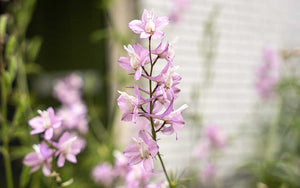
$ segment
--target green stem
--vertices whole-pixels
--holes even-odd
[[[5,82],[3,78],[2,77],[1,84],[2,88],[1,89],[1,99],[2,103],[1,107],[2,125],[2,131],[3,143],[4,149],[3,147],[2,152],[4,157],[5,169],[7,185],[8,188],[13,188],[13,181],[11,165],[10,161],[9,148],[9,141],[7,123],[6,119],[7,117],[7,113],[6,109],[7,105],[7,95],[5,86]],[[4,61],[0,62],[3,63],[3,62]]]
[[[150,76],[152,76],[154,64],[155,64],[158,58],[158,57],[156,58],[154,63],[152,62],[151,49],[151,35],[149,38],[149,50],[150,66],[151,64],[150,71]],[[172,185],[170,179],[168,175],[163,161],[159,152],[157,154],[158,156],[163,169],[164,173],[169,184],[169,187],[172,188]],[[152,130],[152,137],[155,142],[156,140],[156,133],[154,125],[154,122],[152,117],[150,117],[151,126]],[[152,91],[152,82],[149,78],[149,86],[150,98],[154,97],[153,96],[154,91]],[[150,101],[150,114],[152,114],[153,110],[153,103],[154,102]]]

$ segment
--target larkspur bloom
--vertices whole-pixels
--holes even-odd
[[[204,168],[202,174],[201,173],[202,181],[203,181],[207,183],[211,183],[215,178],[217,171],[217,169],[215,165],[211,163],[208,163]]]
[[[23,161],[23,163],[27,166],[33,167],[32,168],[30,172],[32,172],[31,173],[36,171],[42,166],[43,175],[48,176],[51,174],[51,168],[52,170],[51,163],[53,159],[54,150],[49,148],[48,147],[46,143],[42,142],[41,144],[37,145],[33,145],[35,152],[30,153],[26,155]]]
[[[167,17],[155,17],[153,11],[150,11],[145,9],[143,12],[142,16],[142,20],[135,20],[131,21],[128,25],[131,30],[135,33],[140,34],[140,37],[141,39],[150,37],[154,39],[160,38],[164,36],[163,32],[161,31],[169,22],[169,18]]]
[[[121,94],[117,100],[118,105],[121,110],[123,111],[122,118],[123,121],[131,121],[135,123],[136,123],[138,115],[138,109],[140,105],[144,103],[140,95],[137,85],[136,86],[135,84],[134,89],[135,96],[128,95],[127,93],[119,91],[117,91]]]
[[[72,104],[77,102],[81,100],[81,90],[83,86],[83,81],[81,77],[76,74],[72,74],[66,77],[62,80],[57,81],[54,87],[54,96],[60,101],[64,104],[68,105],[72,105]]]
[[[83,103],[79,102],[78,102],[68,106],[63,106],[59,109],[57,114],[62,120],[62,127],[66,130],[75,130],[82,134],[86,134],[88,130],[88,121],[86,117],[87,112],[87,108]]]
[[[175,55],[174,44],[176,43],[177,39],[176,37],[173,41],[169,42],[168,41],[164,47],[163,44],[163,40],[165,39],[161,39],[161,41],[159,45],[153,50],[151,52],[156,55],[160,58],[166,59],[168,62],[172,62],[174,59]]]
[[[78,155],[85,146],[85,142],[76,136],[72,135],[68,132],[65,132],[60,138],[58,142],[53,144],[59,149],[56,152],[56,156],[58,156],[57,165],[59,167],[65,166],[64,165],[66,159],[72,163],[77,163],[76,155]]]
[[[268,99],[273,96],[275,87],[278,82],[278,74],[279,58],[279,54],[278,50],[272,47],[265,47],[263,50],[263,62],[257,69],[257,80],[255,84],[257,90],[260,96],[264,99]]]
[[[149,173],[149,172],[145,170],[143,166],[139,164],[140,165],[133,166],[129,172],[128,173],[125,180],[126,182],[126,188],[147,188],[148,184],[149,186],[149,181],[150,179],[153,175],[153,173]]]
[[[173,4],[173,6],[170,13],[169,17],[170,17],[171,22],[180,22],[178,21],[182,20],[182,15],[187,9],[189,5],[189,0],[171,0]]]
[[[142,67],[149,62],[149,52],[148,50],[143,48],[140,44],[136,43],[132,46],[133,45],[124,46],[125,49],[128,53],[129,57],[120,57],[118,61],[120,66],[125,70],[128,71],[134,70],[135,72],[135,77],[134,75],[135,80],[139,80],[141,76],[142,72]]]
[[[32,134],[36,134],[45,133],[43,137],[47,140],[49,140],[53,137],[54,129],[59,128],[61,125],[61,118],[55,115],[54,111],[52,107],[50,107],[45,111],[38,110],[38,112],[40,115],[31,119],[28,123],[33,129],[30,133]]]
[[[127,146],[124,151],[124,156],[126,156],[129,160],[129,165],[134,165],[143,162],[143,167],[148,171],[153,171],[153,159],[156,155],[158,152],[159,148],[156,142],[151,138],[147,135],[146,131],[142,130],[139,133],[139,137],[137,138],[133,138],[134,142]]]
[[[92,176],[94,180],[97,184],[107,186],[105,187],[110,187],[112,184],[114,180],[115,176],[114,170],[112,166],[113,165],[111,165],[107,163],[103,163],[99,165],[98,165],[94,168],[92,172]]]
[[[210,141],[210,142],[213,147],[222,148],[226,145],[226,137],[222,130],[216,125],[212,124],[211,124],[207,126],[205,130],[205,133],[207,137]]]

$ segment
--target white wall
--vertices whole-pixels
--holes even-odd
[[[255,115],[258,98],[254,89],[253,84],[255,80],[255,67],[259,64],[261,57],[261,49],[266,44],[276,45],[280,47],[290,48],[295,47],[300,44],[300,1],[295,0],[195,0],[190,0],[191,5],[184,16],[184,20],[176,25],[169,26],[165,31],[169,39],[178,35],[179,40],[175,47],[176,51],[176,57],[175,64],[180,65],[179,73],[184,77],[180,86],[182,90],[181,95],[177,104],[188,103],[193,103],[189,99],[192,86],[203,73],[202,65],[203,61],[200,56],[199,49],[202,33],[203,23],[214,5],[219,5],[221,8],[221,13],[217,22],[218,29],[220,36],[219,46],[217,50],[218,54],[214,67],[215,79],[213,84],[209,90],[205,91],[202,99],[200,111],[204,114],[204,123],[213,122],[217,124],[223,128],[231,141],[226,151],[221,163],[221,168],[224,172],[230,169],[234,169],[246,157],[250,157],[254,139],[250,136],[257,130],[257,126],[250,121],[252,116]],[[179,170],[187,165],[192,152],[193,144],[195,136],[199,135],[197,125],[192,125],[187,122],[187,126],[179,134],[179,139],[177,142],[174,137],[162,137],[160,143],[162,152],[166,161],[167,168]],[[144,8],[153,9],[157,15],[168,15],[171,5],[170,1],[164,0],[143,0],[140,4],[140,15]]]

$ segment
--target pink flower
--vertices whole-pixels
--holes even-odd
[[[168,115],[162,118],[166,123],[170,125],[169,127],[165,127],[162,129],[162,133],[167,134],[171,134],[183,128],[185,124],[185,122],[182,116],[182,112],[189,107],[185,104],[178,108],[177,110],[173,111]],[[177,140],[177,135],[176,138]]]
[[[134,142],[128,145],[125,149],[123,153],[129,160],[129,165],[134,165],[143,162],[143,166],[146,171],[153,171],[153,158],[158,152],[159,147],[158,146],[156,142],[151,138],[150,138],[144,130],[139,131],[139,136],[137,139],[133,138]]]
[[[68,106],[63,106],[63,107],[59,109],[57,114],[62,120],[62,126],[64,129],[65,130],[76,130],[80,132],[78,133],[85,134],[86,134],[88,130],[88,121],[86,117],[87,112],[87,108],[84,103],[78,102]]]
[[[132,46],[130,45],[126,46],[128,47],[124,46],[125,49],[128,53],[129,57],[120,57],[118,61],[120,66],[125,70],[130,71],[130,70],[134,70],[135,72],[135,80],[139,80],[141,76],[142,72],[142,67],[147,63],[148,59],[149,52],[148,50],[143,48],[140,44],[136,43]]]
[[[44,136],[46,140],[50,140],[53,136],[54,129],[55,129],[61,126],[61,119],[57,116],[56,116],[52,107],[50,107],[45,111],[38,110],[39,116],[33,118],[28,122],[29,124],[33,129],[30,133],[33,134],[37,134],[45,132],[45,134]]]
[[[188,7],[189,3],[189,0],[172,0],[173,4],[173,6],[169,16],[171,21],[176,22],[180,21],[182,17],[182,15]]]
[[[150,172],[146,171],[142,165],[138,164],[138,165],[133,166],[129,172],[128,173],[126,177],[126,188],[145,188],[148,186],[150,178],[153,176],[153,173],[148,173]]]
[[[142,20],[135,20],[131,21],[128,25],[131,30],[135,33],[140,34],[140,39],[152,37],[151,38],[155,39],[163,37],[164,34],[163,33],[161,30],[169,23],[169,18],[167,17],[154,17],[153,11],[150,11],[145,9],[143,12],[142,16]]]
[[[199,144],[196,147],[194,151],[194,156],[202,160],[204,160],[208,158],[209,157],[211,148],[210,147],[210,143],[209,141],[205,139],[206,140],[200,140]]]
[[[57,82],[54,87],[54,96],[63,103],[67,105],[70,105],[79,101],[81,101],[81,89],[83,86],[83,81],[81,77],[75,74],[72,74]]]
[[[167,43],[163,48],[162,42],[163,44],[163,38],[160,43],[155,49],[151,51],[152,53],[158,55],[158,57],[166,59],[168,62],[172,62],[175,56],[174,45],[174,43],[178,40],[176,39],[175,39],[171,42],[167,42]]]
[[[259,94],[263,99],[267,99],[273,96],[275,87],[278,82],[278,77],[279,55],[278,51],[274,48],[270,47],[265,47],[263,51],[263,64],[258,67],[257,70],[257,82],[256,80],[255,86]]]
[[[33,145],[35,152],[30,153],[26,155],[23,161],[23,163],[27,166],[33,167],[32,168],[30,172],[32,172],[31,173],[36,171],[42,166],[43,166],[42,170],[44,175],[48,177],[51,173],[51,163],[53,159],[54,150],[53,149],[49,149],[46,143],[43,142],[39,145]]]
[[[92,172],[92,176],[94,180],[97,184],[102,185],[109,187],[111,186],[115,177],[114,171],[111,165],[107,163],[103,163],[99,165],[98,165],[94,168]]]
[[[84,141],[80,139],[76,136],[72,136],[69,132],[65,132],[60,138],[58,142],[53,144],[58,148],[58,150],[55,155],[59,155],[57,163],[58,167],[62,167],[64,164],[66,159],[71,162],[73,163],[77,163],[76,155],[80,153],[81,151],[85,146],[85,145]]]
[[[205,133],[208,138],[209,139],[211,144],[212,144],[212,146],[219,148],[223,148],[226,144],[226,137],[223,132],[218,126],[214,125],[210,125],[206,127]]]
[[[214,164],[210,163],[207,163],[203,170],[202,174],[202,178],[204,182],[212,182],[214,179],[216,175],[217,171],[217,170]]]
[[[138,109],[141,104],[142,104],[140,98],[139,90],[136,84],[134,87],[134,89],[135,97],[127,94],[127,93],[119,91],[117,91],[121,94],[117,100],[118,105],[121,110],[123,111],[122,118],[123,121],[133,121],[135,124],[138,116]]]

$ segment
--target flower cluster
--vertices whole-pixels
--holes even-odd
[[[62,81],[59,81],[55,87],[55,96],[63,103],[63,107],[59,109],[58,113],[56,114],[51,106],[46,111],[38,110],[39,115],[28,121],[28,124],[34,129],[29,133],[34,134],[40,134],[42,139],[41,143],[33,146],[34,152],[27,154],[22,162],[26,165],[32,167],[31,172],[37,171],[42,166],[43,175],[48,176],[55,172],[54,171],[52,163],[57,159],[57,167],[63,167],[66,160],[72,163],[76,163],[77,161],[76,156],[82,151],[85,146],[85,141],[81,138],[79,136],[76,131],[72,131],[75,129],[84,134],[88,128],[81,128],[83,127],[87,127],[86,112],[86,108],[81,99],[81,94],[80,89],[83,83],[80,77],[76,75],[70,75]]]
[[[63,105],[58,109],[58,115],[62,120],[62,124],[61,129],[57,131],[57,133],[67,131],[76,132],[82,134],[86,134],[88,130],[87,109],[85,104],[82,99],[82,93],[83,81],[81,77],[74,73],[67,76],[63,79],[57,81],[54,87],[54,97],[58,99]]]
[[[255,85],[257,90],[262,99],[267,99],[273,96],[274,92],[274,88],[276,85],[278,81],[278,73],[279,59],[279,55],[278,50],[275,49],[271,47],[265,47],[263,50],[263,63],[257,69],[257,80]]]
[[[204,132],[203,138],[200,139],[199,143],[196,147],[194,151],[194,154],[196,158],[203,162],[204,165],[200,174],[203,182],[212,182],[214,179],[216,175],[217,171],[217,169],[213,161],[213,157],[215,156],[216,152],[218,152],[225,147],[227,143],[227,139],[225,135],[221,129],[217,126],[213,124],[209,124],[211,125],[206,126]]]
[[[150,179],[154,178],[154,174],[149,173],[144,169],[142,165],[128,166],[128,159],[120,152],[116,151],[114,154],[115,160],[113,167],[111,164],[105,162],[98,165],[94,168],[92,172],[92,176],[95,182],[100,185],[107,187],[130,188],[162,188],[162,182],[156,183],[149,183]]]
[[[187,108],[186,104],[175,110],[173,105],[181,90],[177,87],[181,80],[181,76],[176,71],[178,67],[174,65],[174,52],[173,43],[164,41],[165,37],[162,30],[169,22],[169,17],[158,17],[154,16],[153,11],[144,10],[141,20],[133,20],[128,25],[133,32],[140,35],[140,39],[148,39],[148,48],[145,48],[141,45],[137,43],[130,45],[124,47],[129,56],[119,58],[118,63],[125,71],[130,71],[129,75],[133,75],[136,81],[143,79],[147,80],[148,85],[147,89],[141,87],[136,83],[132,87],[134,96],[119,90],[120,95],[117,101],[119,108],[123,111],[121,120],[132,122],[136,125],[137,120],[143,119],[144,124],[140,130],[137,138],[133,138],[133,142],[126,147],[124,151],[124,155],[128,160],[129,166],[141,164],[146,172],[153,172],[153,158],[158,155],[161,162],[162,162],[159,152],[159,147],[157,143],[157,133],[169,135],[176,133],[177,140],[177,132],[186,124],[182,116],[182,111]],[[158,47],[152,48],[152,39],[160,39]],[[162,68],[157,68],[156,65]],[[165,171],[167,179],[168,177]]]

